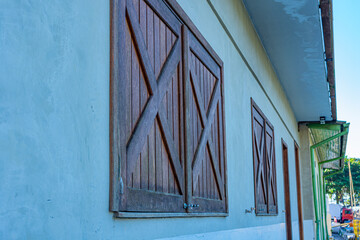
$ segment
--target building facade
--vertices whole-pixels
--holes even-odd
[[[307,0],[302,4],[289,1],[189,0],[144,0],[80,1],[13,1],[0,3],[1,94],[0,99],[1,164],[0,175],[3,185],[0,192],[0,239],[326,239],[323,169],[330,168],[330,174],[342,168],[348,124],[336,121],[335,84],[331,74],[334,70],[330,59],[334,51],[327,42],[332,29],[323,25],[330,14],[319,9],[319,2]],[[320,124],[320,117],[324,117],[325,124]]]

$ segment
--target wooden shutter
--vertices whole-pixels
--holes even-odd
[[[123,87],[119,89],[124,98],[119,108],[124,120],[120,122],[122,130],[120,145],[124,147],[121,158],[126,160],[121,162],[121,178],[123,187],[121,202],[119,207],[121,211],[179,212],[183,211],[184,193],[184,151],[182,142],[184,137],[183,116],[183,90],[181,64],[181,48],[180,23],[162,1],[125,0],[122,6],[125,10],[123,16],[125,45],[121,52],[121,58],[125,63],[125,78],[121,80]]]
[[[186,147],[187,157],[190,167],[187,182],[191,182],[188,186],[187,199],[188,203],[198,205],[196,208],[188,209],[189,212],[226,212],[226,176],[224,144],[223,105],[221,68],[190,31],[184,37],[187,49],[184,50],[185,66],[189,69],[186,81],[186,137],[187,141]]]
[[[277,198],[276,175],[275,155],[274,136],[274,132],[273,127],[252,99],[252,124],[253,146],[254,176],[254,186],[255,208],[255,212],[260,215],[277,214],[278,211],[277,206]]]
[[[267,209],[269,214],[277,214],[277,196],[276,173],[275,156],[274,135],[274,131],[272,126],[267,120],[266,122],[266,136],[265,140],[266,144],[266,156],[267,178],[267,187],[268,209]]]
[[[222,63],[175,1],[149,0],[112,0],[111,61],[111,112],[110,127],[111,161],[110,210],[116,212],[177,213],[187,214],[191,213],[226,212],[226,179],[223,102]],[[200,207],[184,207],[184,204],[196,204]]]

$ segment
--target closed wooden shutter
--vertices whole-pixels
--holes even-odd
[[[254,186],[255,208],[256,214],[260,215],[277,214],[278,211],[277,206],[277,198],[276,175],[275,155],[274,136],[274,132],[273,127],[261,111],[254,101],[252,101],[252,115],[253,149],[254,173]]]
[[[125,6],[125,47],[122,51],[122,57],[126,64],[124,86],[120,91],[125,97],[124,102],[119,106],[125,118],[120,127],[124,129],[122,144],[126,146],[122,168],[125,170],[122,175],[123,187],[121,210],[127,211],[176,212],[184,211],[182,205],[184,201],[184,157],[182,143],[184,137],[183,116],[183,93],[181,71],[181,48],[180,23],[165,5],[160,1],[127,0]]]
[[[221,76],[221,68],[198,41],[193,34],[189,32],[185,37],[188,42],[188,49],[184,50],[187,61],[189,72],[186,83],[187,89],[186,115],[187,139],[187,154],[191,168],[191,174],[188,175],[188,181],[192,182],[189,188],[187,201],[199,207],[187,210],[193,212],[226,212],[226,190],[224,139],[222,91],[223,87]]]
[[[113,49],[120,49],[116,54],[112,53],[112,65],[120,68],[112,69],[111,92],[111,181],[110,210],[117,212],[185,213],[194,212],[226,212],[226,198],[225,185],[226,177],[222,90],[221,66],[169,6],[167,2],[159,0],[116,0],[114,5],[115,9],[116,28],[112,33]],[[183,204],[196,204],[200,207],[187,207]]]

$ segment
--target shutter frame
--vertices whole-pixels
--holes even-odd
[[[259,107],[252,98],[250,98],[251,106],[252,137],[253,159],[254,187],[254,193],[255,211],[256,215],[277,215],[278,213],[277,184],[276,177],[276,169],[275,146],[274,127],[269,121]],[[262,127],[261,134],[261,142],[263,142],[260,149],[259,149],[256,137],[257,133],[256,132],[254,121],[258,121]],[[261,198],[259,190],[261,181],[263,180],[265,188],[263,189],[264,201],[265,202],[261,202]],[[271,143],[270,147],[271,149],[270,156],[269,158],[269,153],[267,136],[270,130]],[[259,155],[261,157],[259,162],[262,167],[262,172],[259,173],[257,161]],[[269,203],[270,197],[273,197],[275,203],[271,204]],[[270,157],[271,161],[268,161]]]

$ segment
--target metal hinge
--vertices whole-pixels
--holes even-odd
[[[199,207],[199,204],[190,204],[184,203],[183,208],[184,206],[184,209],[190,208],[188,209],[197,208]]]

